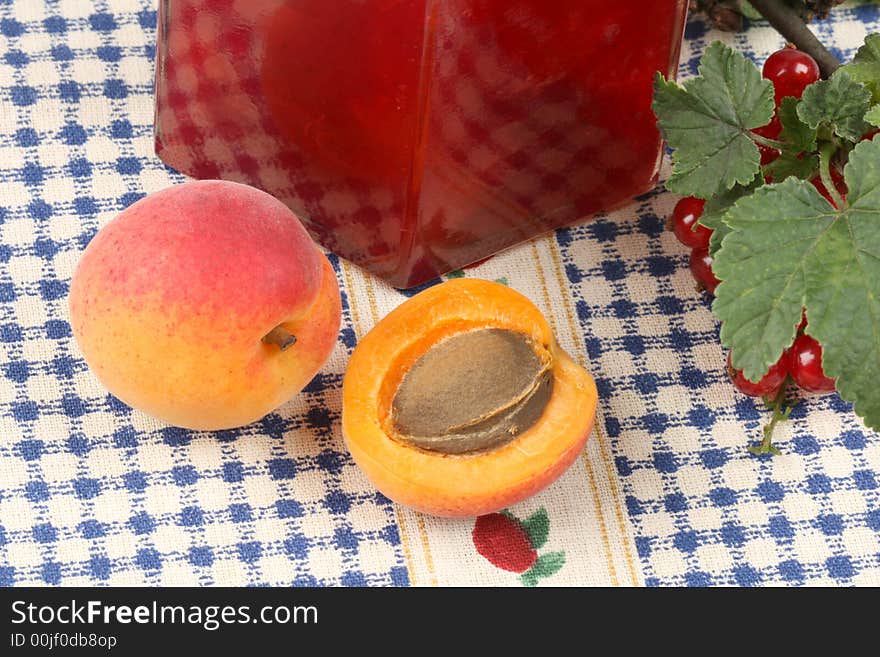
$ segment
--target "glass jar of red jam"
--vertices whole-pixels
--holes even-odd
[[[650,107],[654,71],[675,74],[687,1],[675,0],[161,0],[159,16],[155,126],[156,152],[167,164],[193,177],[230,179],[261,187],[291,206],[320,244],[398,286],[406,288],[486,257],[529,238],[621,204],[655,185],[663,146]]]

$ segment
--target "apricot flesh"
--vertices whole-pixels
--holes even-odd
[[[389,498],[427,513],[443,516],[475,516],[497,511],[535,494],[558,478],[580,453],[592,429],[597,401],[596,387],[589,374],[560,349],[545,318],[528,299],[504,285],[473,279],[455,279],[425,290],[394,310],[360,341],[352,355],[343,384],[343,433],[352,457],[375,486]],[[489,328],[501,329],[522,334],[549,354],[552,387],[539,418],[528,428],[499,445],[475,452],[451,453],[426,449],[400,440],[395,434],[393,401],[407,373],[433,346],[452,335]]]
[[[336,344],[340,322],[340,297],[334,271],[291,210],[268,194],[245,185],[222,181],[189,182],[157,192],[133,204],[98,232],[84,252],[73,277],[69,299],[72,331],[91,370],[112,393],[128,404],[172,425],[205,430],[238,427],[259,419],[297,393],[323,365]],[[282,335],[295,336],[295,343],[284,348],[263,338],[280,327]]]

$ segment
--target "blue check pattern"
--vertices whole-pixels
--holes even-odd
[[[94,382],[75,348],[67,319],[66,296],[75,262],[99,226],[143,195],[183,179],[152,155],[152,103],[156,5],[148,0],[0,0],[0,584],[291,585],[407,585],[410,581],[395,508],[359,476],[340,439],[340,392],[343,369],[356,338],[340,263],[334,258],[343,294],[343,328],[332,360],[297,398],[259,422],[237,430],[208,433],[165,427],[126,407]],[[880,582],[880,442],[835,395],[807,399],[795,409],[788,433],[780,436],[785,456],[776,459],[751,457],[744,446],[758,435],[765,417],[752,400],[737,395],[724,377],[724,356],[706,299],[694,292],[683,250],[662,227],[676,198],[658,188],[622,211],[556,234],[581,331],[603,401],[603,431],[609,437],[645,583],[652,585],[855,584]],[[867,3],[836,11],[833,20],[816,26],[822,38],[848,58],[865,32],[880,30],[879,6]],[[759,61],[781,45],[776,34],[758,24],[746,33],[721,36]],[[695,18],[687,27],[680,75],[691,75],[706,44],[719,36]]]

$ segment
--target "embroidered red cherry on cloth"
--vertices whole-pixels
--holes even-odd
[[[331,258],[343,293],[343,328],[334,355],[303,393],[261,421],[241,429],[209,433],[171,428],[130,409],[107,393],[88,370],[70,334],[66,297],[74,265],[96,230],[141,196],[183,180],[153,155],[153,69],[156,12],[153,0],[71,0],[61,3],[32,1],[0,4],[0,515],[0,585],[569,585],[661,585],[880,584],[880,441],[836,395],[807,397],[777,434],[782,457],[754,457],[745,446],[759,436],[766,413],[731,386],[708,299],[695,291],[685,251],[663,225],[677,198],[660,187],[613,213],[512,250],[475,268],[450,274],[500,280],[529,296],[551,320],[561,345],[595,375],[601,399],[597,426],[585,452],[560,480],[539,495],[499,514],[462,520],[432,518],[393,504],[375,491],[348,457],[340,432],[341,378],[353,346],[379,319],[413,293],[398,292],[336,257]],[[738,35],[713,32],[696,16],[687,25],[679,78],[692,76],[704,48],[720,38],[760,62],[783,44],[776,32],[760,21]],[[880,31],[880,6],[850,2],[813,27],[843,57],[849,58],[868,32]]]

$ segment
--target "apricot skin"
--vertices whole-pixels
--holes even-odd
[[[369,479],[388,498],[432,515],[455,517],[483,515],[508,507],[540,491],[560,476],[580,454],[593,427],[598,394],[591,376],[557,346],[547,321],[527,298],[501,284],[472,279],[458,279],[427,289],[392,312],[360,341],[350,360],[343,386],[343,433],[353,458]],[[505,445],[489,451],[455,455],[428,452],[390,438],[388,411],[389,400],[406,371],[436,340],[453,332],[491,326],[524,332],[548,348],[553,356],[554,391],[539,422]]]
[[[340,296],[334,272],[291,210],[268,194],[244,185],[222,181],[199,181],[168,188],[136,202],[98,232],[85,251],[74,274],[70,294],[71,325],[78,344],[92,371],[112,393],[128,404],[175,426],[208,430],[238,427],[259,419],[298,392],[322,366],[337,342],[340,319]],[[283,352],[274,345],[261,343],[262,337],[280,323],[297,337],[296,344]]]

